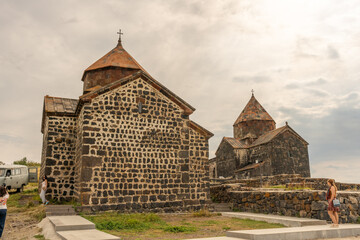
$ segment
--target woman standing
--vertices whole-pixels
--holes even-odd
[[[44,204],[46,205],[50,202],[46,200],[45,195],[47,188],[47,183],[48,185],[47,178],[46,176],[43,176],[43,181],[41,185],[41,188],[40,197],[43,203]]]
[[[0,239],[1,237],[4,229],[6,217],[7,211],[7,206],[6,204],[9,197],[9,195],[5,187],[4,186],[0,186]]]
[[[333,223],[332,226],[334,227],[338,227],[339,225],[339,219],[338,212],[340,212],[340,208],[334,206],[333,201],[336,198],[337,188],[335,184],[335,180],[333,179],[329,179],[327,182],[327,183],[329,187],[326,197],[326,200],[327,198],[329,204],[328,207],[328,213]]]

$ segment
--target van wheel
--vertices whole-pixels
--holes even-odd
[[[24,188],[24,185],[23,185],[19,188],[17,188],[17,192],[20,193],[18,192],[23,192]]]

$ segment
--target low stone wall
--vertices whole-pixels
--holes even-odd
[[[228,202],[232,204],[234,210],[249,212],[275,214],[289,216],[313,218],[324,220],[330,220],[327,211],[328,202],[326,200],[326,191],[316,190],[288,191],[263,191],[259,190],[243,191],[237,191],[236,184],[228,184],[230,185],[216,186],[211,188],[211,198],[216,202]],[[338,197],[341,203],[340,223],[356,223],[360,214],[359,201],[360,203],[360,192],[346,192],[338,191]]]
[[[328,190],[327,181],[329,179],[323,178],[306,178],[302,177],[298,174],[281,174],[283,175],[267,176],[248,179],[227,180],[226,183],[239,183],[244,186],[251,187],[264,187],[269,186],[284,185],[298,187],[308,187],[314,190]],[[342,183],[336,182],[338,190],[347,190],[360,191],[360,184]]]

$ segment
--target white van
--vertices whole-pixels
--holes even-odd
[[[13,189],[17,189],[18,192],[22,192],[24,187],[24,186],[28,184],[28,167],[23,165],[0,165],[0,185],[5,185],[9,189],[7,190]]]

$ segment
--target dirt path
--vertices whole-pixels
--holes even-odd
[[[10,213],[7,215],[6,222],[3,237],[2,239],[7,240],[26,240],[30,239],[33,240],[37,238],[32,237],[40,233],[41,229],[36,226],[37,225],[37,221],[35,220],[27,214],[21,213]]]

